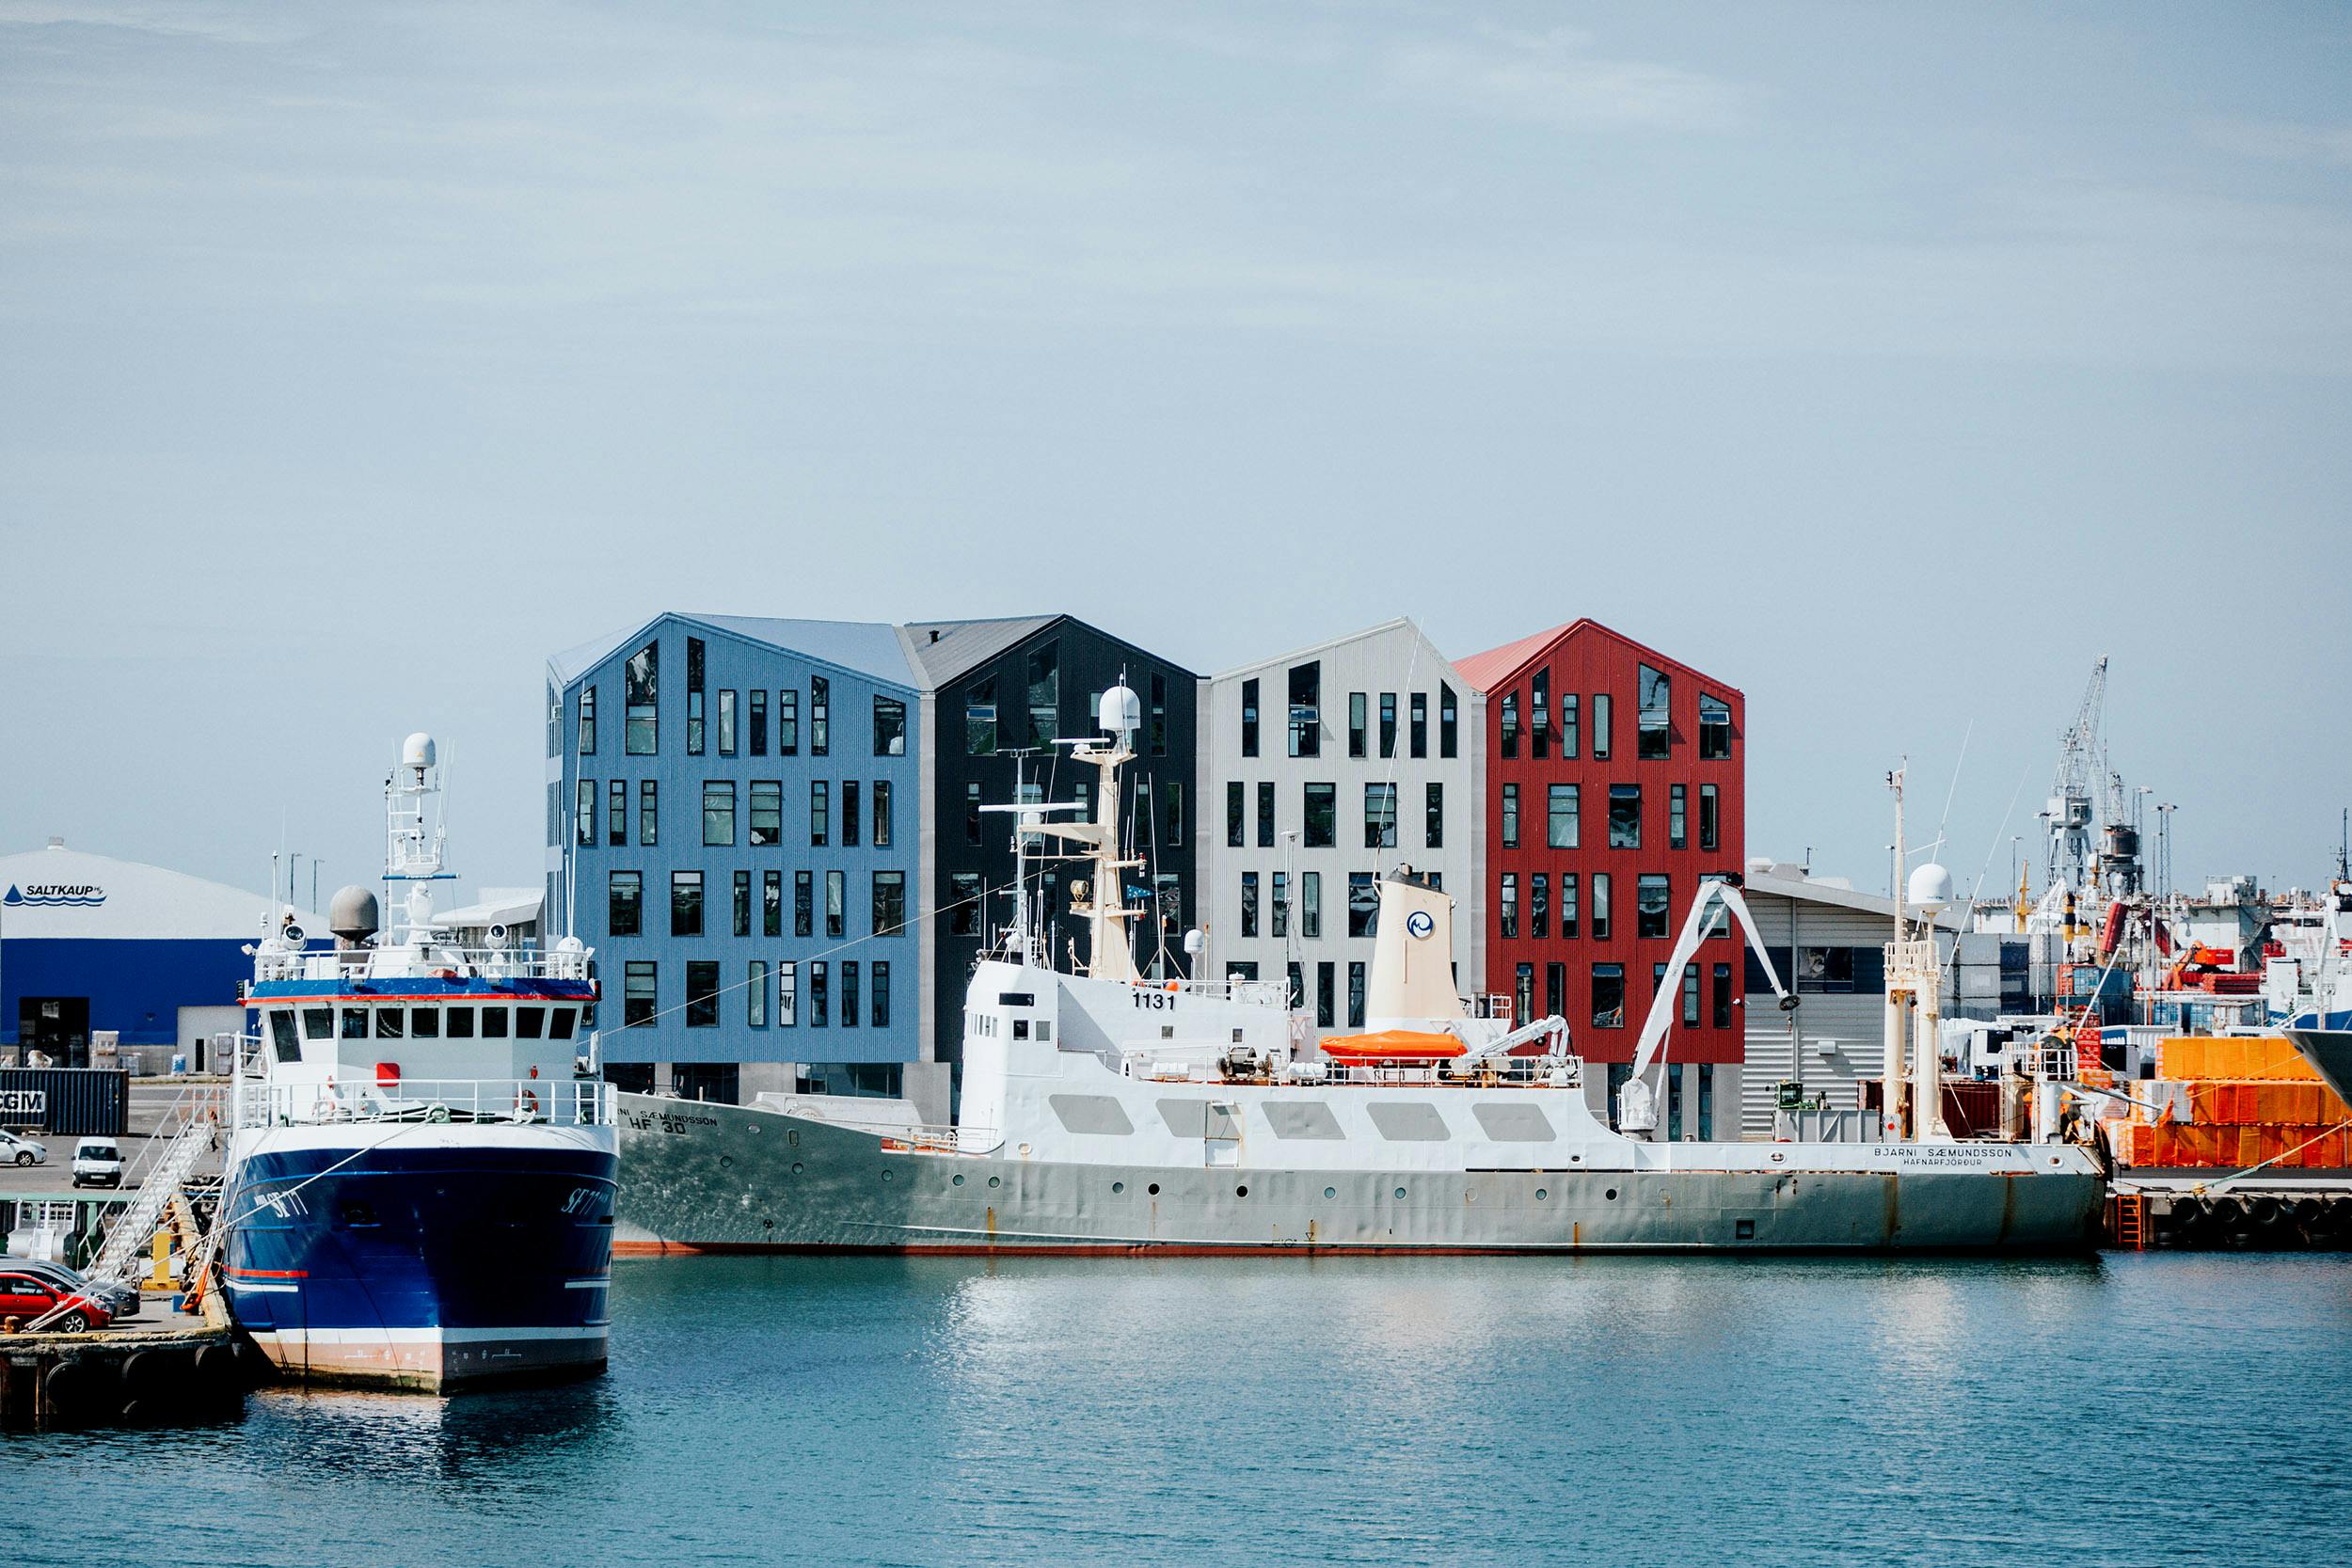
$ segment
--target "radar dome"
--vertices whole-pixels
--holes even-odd
[[[338,890],[330,900],[328,908],[328,927],[335,936],[355,942],[361,941],[375,934],[379,928],[380,915],[377,898],[373,891],[361,885],[350,885]]]
[[[1103,692],[1098,710],[1100,729],[1107,733],[1121,736],[1133,735],[1141,725],[1141,705],[1136,693],[1122,681]]]
[[[408,768],[429,768],[437,765],[437,746],[431,736],[424,732],[417,732],[407,736],[402,746],[401,764]]]
[[[1909,903],[1923,910],[1934,911],[1947,907],[1953,903],[1953,880],[1948,870],[1937,863],[1927,863],[1912,870],[1907,882],[1907,895]]]

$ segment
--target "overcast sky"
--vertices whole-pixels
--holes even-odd
[[[2340,7],[1569,6],[315,6],[0,0],[0,849],[72,844],[257,887],[278,845],[326,857],[328,885],[376,872],[382,774],[405,731],[431,728],[454,762],[453,851],[469,881],[535,881],[541,846],[541,673],[547,654],[668,609],[884,620],[1072,610],[1205,672],[1404,613],[1457,655],[1590,614],[1741,686],[1749,698],[1750,847],[1881,886],[1890,823],[1882,773],[1908,752],[1926,833],[1952,793],[1947,856],[1964,889],[2026,838],[2092,659],[2110,654],[2113,761],[2179,807],[2176,869],[2308,883],[2327,874],[2351,784],[2352,15]]]

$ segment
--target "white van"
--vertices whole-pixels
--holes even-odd
[[[77,1188],[86,1185],[119,1187],[123,1178],[124,1164],[116,1142],[110,1138],[83,1138],[76,1143],[71,1169],[72,1185]]]

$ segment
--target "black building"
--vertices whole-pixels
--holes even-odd
[[[1025,784],[1029,800],[1074,801],[1091,817],[1096,768],[1073,762],[1054,740],[1096,735],[1100,695],[1123,678],[1141,702],[1142,723],[1125,776],[1122,832],[1130,853],[1146,864],[1130,875],[1130,904],[1157,899],[1157,918],[1136,921],[1137,965],[1146,974],[1181,969],[1183,933],[1197,916],[1195,867],[1198,676],[1190,671],[1068,615],[910,624],[901,632],[933,704],[925,749],[933,780],[932,906],[938,910],[931,995],[939,1060],[960,1062],[965,984],[990,933],[1001,931],[1011,916],[1015,868],[1011,818],[979,808],[1013,803]],[[1033,892],[1043,898],[1045,926],[1057,964],[1085,956],[1083,923],[1068,916],[1069,868],[1050,865]]]

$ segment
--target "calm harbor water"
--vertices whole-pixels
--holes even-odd
[[[965,1260],[729,1259],[629,1261],[616,1267],[614,1365],[604,1379],[568,1387],[453,1400],[266,1392],[238,1423],[174,1431],[7,1437],[12,1560],[47,1563],[360,1564],[1202,1562],[2343,1563],[2352,1560],[2352,1259],[2142,1255],[2078,1261],[1529,1259]]]

